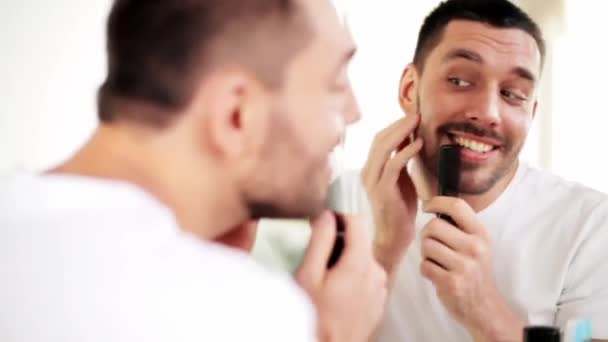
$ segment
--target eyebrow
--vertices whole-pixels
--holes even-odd
[[[483,64],[483,58],[477,53],[473,51],[465,49],[454,49],[456,50],[451,50],[449,53],[444,56],[443,61],[446,62],[451,61],[457,59],[463,59],[471,61],[476,63]]]
[[[520,77],[530,81],[533,83],[536,83],[536,78],[532,73],[532,72],[527,69],[523,67],[514,67],[511,72],[519,76]]]
[[[485,62],[479,53],[466,49],[454,49],[444,56],[443,61],[446,62],[451,61],[457,59],[464,59],[475,63],[482,64]],[[533,82],[531,83],[536,83],[536,78],[532,72],[528,69],[521,66],[517,66],[512,69],[511,72],[519,77],[527,80]]]

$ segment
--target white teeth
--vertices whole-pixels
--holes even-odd
[[[455,138],[455,142],[459,145],[475,152],[481,153],[485,153],[490,151],[494,148],[490,145],[488,145],[483,143],[468,139],[462,137],[456,136]]]

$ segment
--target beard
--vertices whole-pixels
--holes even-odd
[[[270,218],[301,219],[308,219],[317,217],[325,210],[324,201],[322,203],[317,201],[306,204],[301,202],[292,204],[280,203],[276,200],[247,200],[247,207],[252,219]]]
[[[496,183],[509,173],[517,164],[517,159],[521,146],[515,147],[511,139],[502,135],[490,128],[481,127],[469,122],[454,122],[441,125],[433,134],[438,142],[442,136],[448,136],[448,132],[461,132],[480,137],[489,137],[502,143],[497,151],[499,159],[492,164],[482,164],[471,162],[466,160],[462,160],[461,165],[461,170],[460,193],[470,195],[480,195],[485,193],[494,187]],[[437,149],[431,151],[424,149],[420,152],[421,159],[427,171],[436,178],[438,177],[439,163],[439,145]]]
[[[302,139],[280,110],[275,109],[267,131],[268,134],[261,149],[259,165],[245,184],[245,190],[242,194],[242,199],[249,211],[251,217],[255,219],[266,218],[305,219],[317,217],[326,208],[326,200],[329,184],[318,184],[321,178],[320,176],[326,159],[316,157],[309,151],[306,139]]]
[[[448,136],[448,132],[461,132],[470,134],[479,137],[489,137],[502,143],[498,150],[498,160],[491,164],[479,164],[464,160],[461,163],[461,170],[460,193],[468,195],[480,195],[485,193],[494,187],[496,183],[511,171],[517,162],[517,156],[521,147],[515,148],[512,140],[500,134],[492,129],[478,126],[469,122],[453,122],[442,125],[433,133],[439,142],[441,136]],[[436,178],[438,177],[439,163],[439,145],[437,149],[431,151],[423,149],[420,154],[422,162],[427,170]]]
[[[499,155],[499,160],[492,165],[482,165],[463,160],[461,166],[460,193],[468,195],[480,195],[486,193],[496,185],[496,183],[511,171],[517,164],[519,152],[524,145],[516,146],[511,138],[502,134],[491,128],[479,126],[468,121],[452,122],[444,124],[437,128],[435,132],[425,132],[424,126],[419,127],[416,135],[421,137],[426,141],[432,134],[438,143],[442,136],[448,136],[448,132],[460,132],[470,134],[474,136],[491,138],[500,142],[501,145],[498,151]],[[436,179],[438,179],[439,167],[439,146],[434,150],[428,150],[423,148],[420,153],[420,158],[425,169]],[[417,111],[422,115],[420,94],[418,92],[417,97]]]

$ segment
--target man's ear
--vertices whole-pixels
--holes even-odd
[[[270,102],[270,96],[266,87],[255,77],[245,70],[235,68],[221,71],[207,78],[205,83],[197,93],[200,98],[199,110],[194,114],[200,116],[198,127],[204,128],[199,130],[200,141],[205,141],[212,149],[213,153],[217,153],[224,158],[243,160],[252,157],[262,149],[270,128],[269,121],[271,117]]]
[[[197,134],[196,140],[206,146],[215,155],[222,158],[235,158],[245,150],[245,136],[243,126],[243,113],[246,109],[247,94],[249,85],[247,77],[238,72],[224,71],[207,76],[196,92],[190,108],[191,113],[195,120],[191,123]]]
[[[414,64],[409,64],[405,69],[401,77],[399,89],[399,102],[402,109],[406,114],[416,114],[418,105],[417,103],[418,83],[418,73]]]

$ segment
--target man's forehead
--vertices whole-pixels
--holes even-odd
[[[527,67],[540,74],[541,64],[541,58],[540,51],[535,39],[529,34],[522,29],[514,28],[498,28],[482,23],[472,21],[460,20],[455,20],[448,24],[444,31],[440,42],[436,48],[440,58],[456,49],[467,49],[472,50],[482,56],[486,55],[490,53],[508,60],[513,63],[524,63]]]

